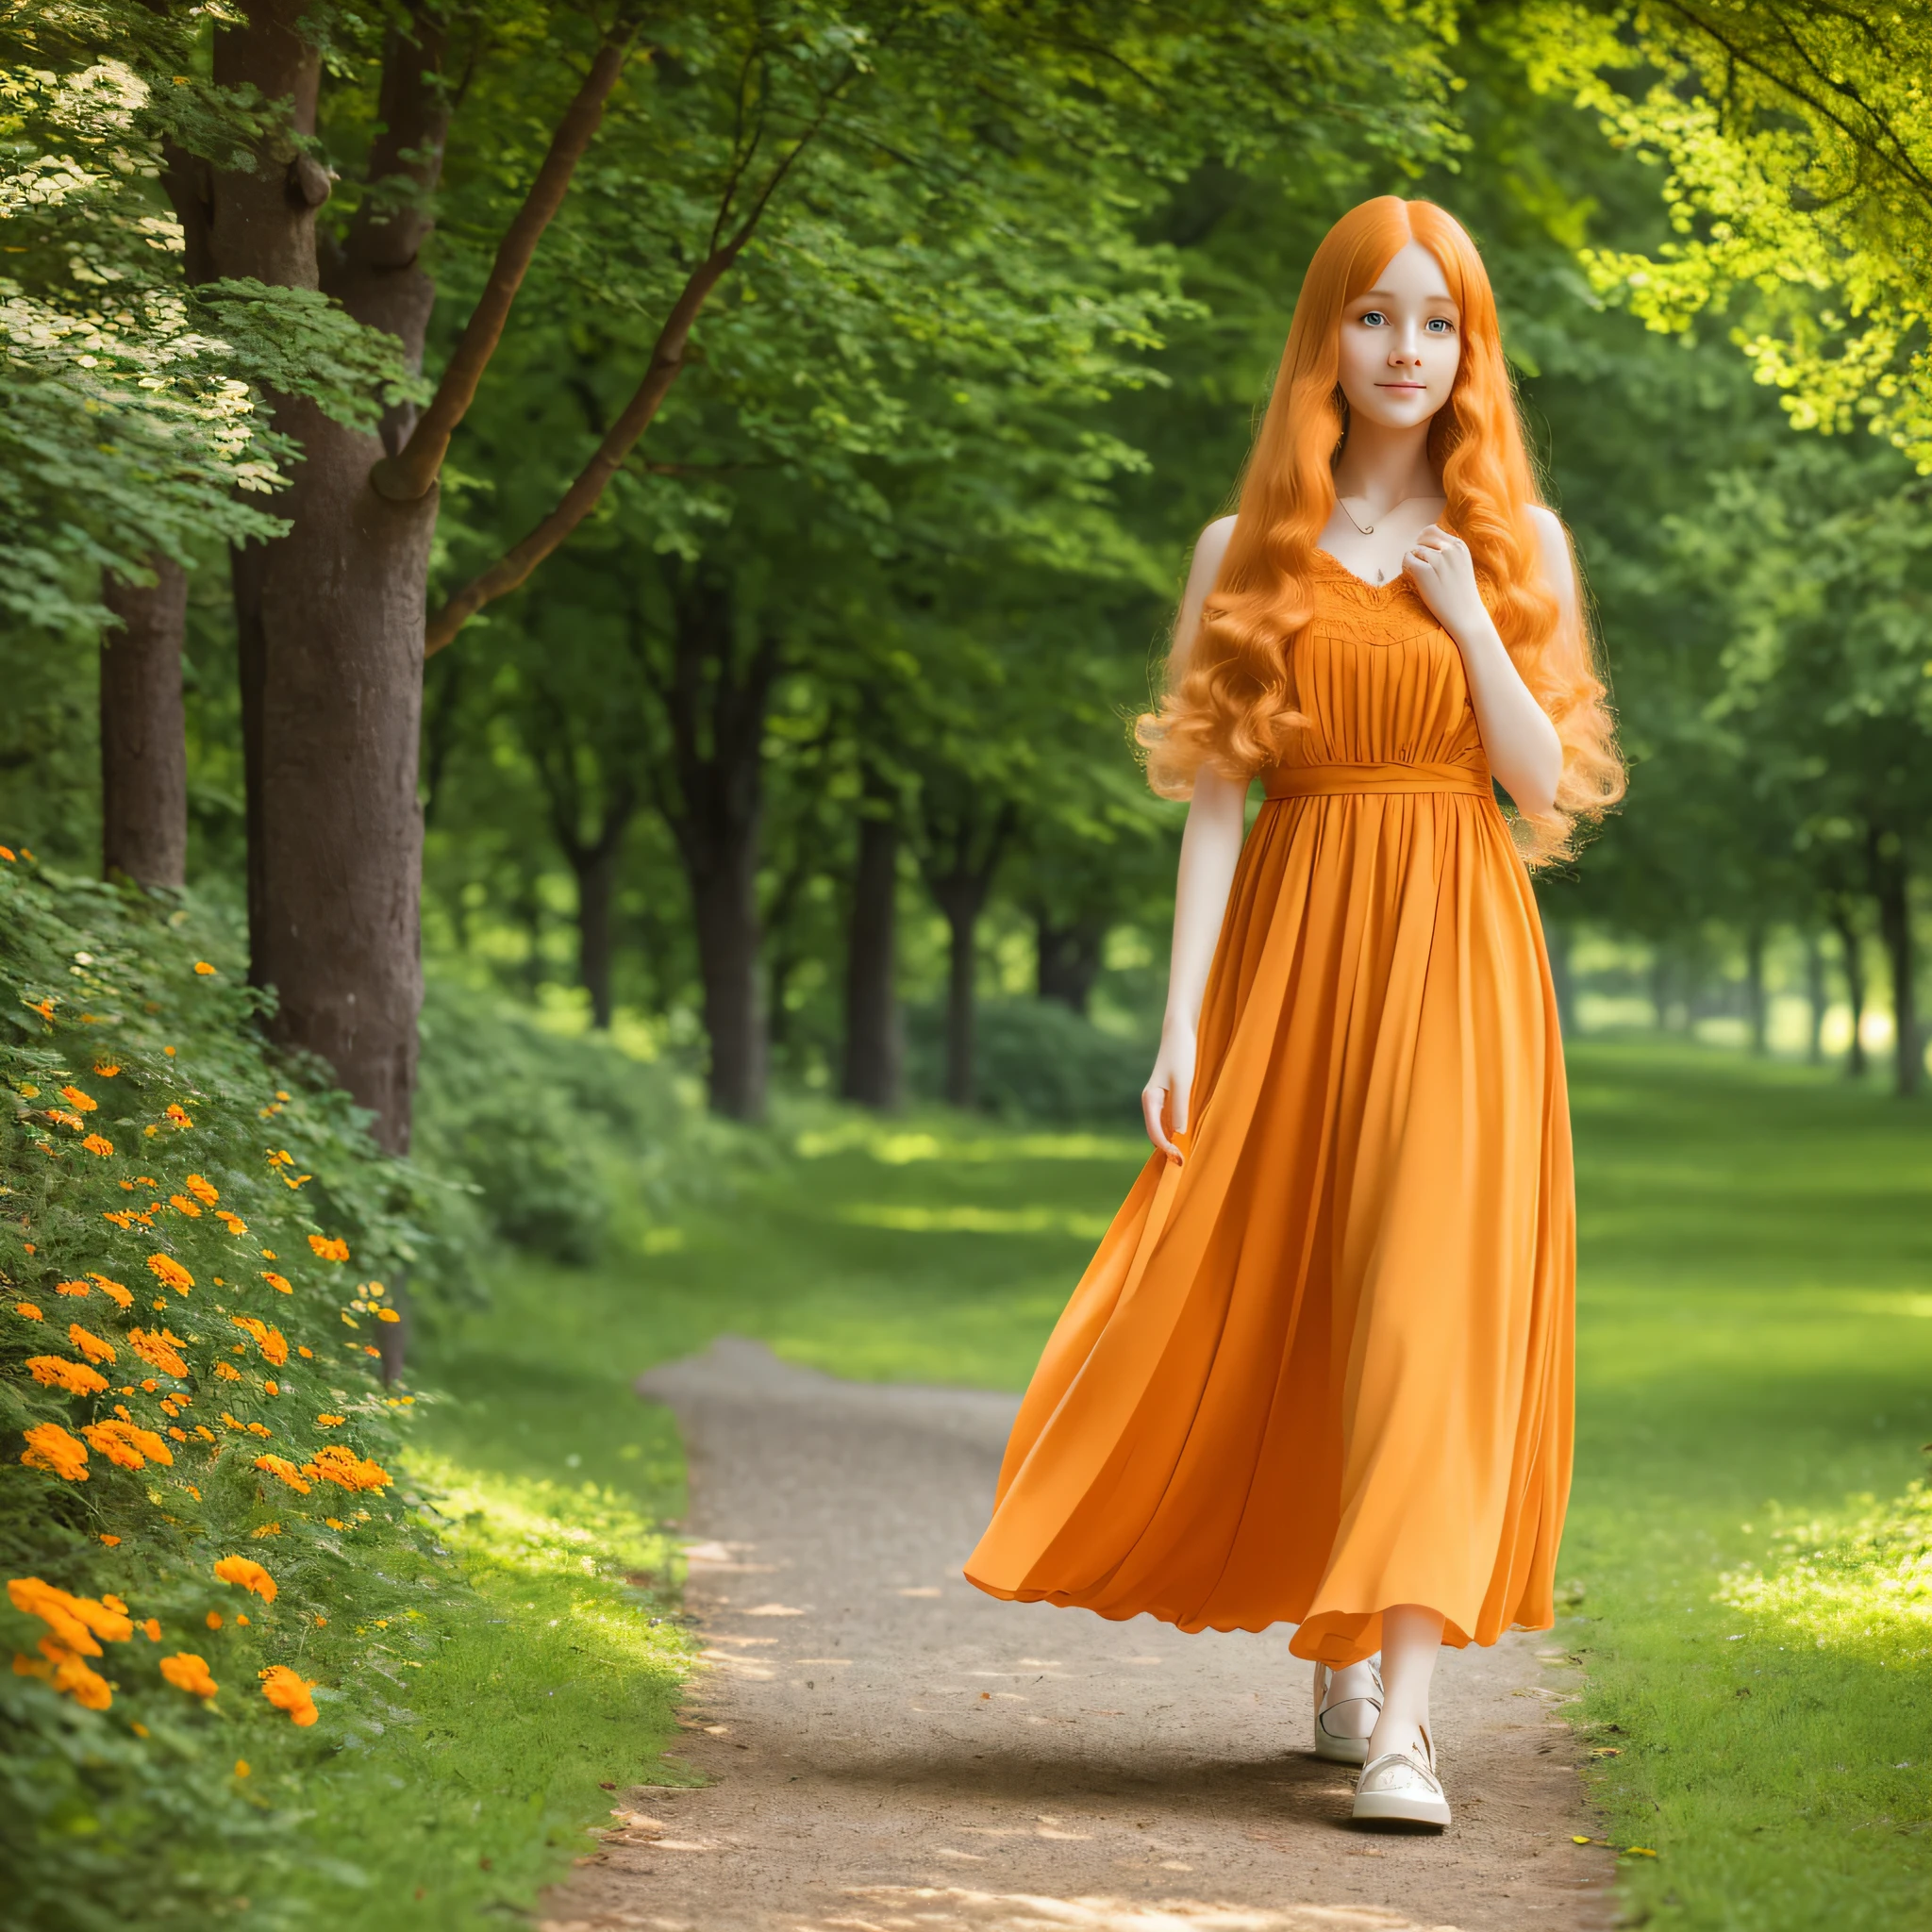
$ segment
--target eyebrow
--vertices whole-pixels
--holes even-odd
[[[1357,301],[1375,300],[1386,301],[1398,298],[1395,291],[1370,290],[1352,299]],[[1426,303],[1444,305],[1453,308],[1458,307],[1454,298],[1445,291],[1440,291],[1421,298]]]

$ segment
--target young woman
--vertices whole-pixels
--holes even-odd
[[[1295,1624],[1291,1650],[1315,1663],[1316,1750],[1362,1769],[1355,1816],[1440,1826],[1450,1822],[1427,1718],[1437,1649],[1547,1626],[1571,1467],[1574,1241],[1571,1150],[1558,1023],[1527,866],[1562,852],[1574,823],[1614,803],[1624,784],[1564,528],[1537,500],[1485,269],[1467,233],[1439,207],[1382,196],[1343,216],[1313,256],[1235,515],[1203,533],[1179,613],[1160,709],[1140,724],[1155,789],[1192,799],[1181,851],[1167,1017],[1144,1107],[1155,1151],[1058,1323],[1013,1428],[992,1519],[965,1573],[989,1593],[1223,1630]],[[1267,797],[1244,842],[1245,800],[1257,776]]]

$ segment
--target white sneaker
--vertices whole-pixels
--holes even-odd
[[[1437,1772],[1433,1743],[1425,1729],[1423,1733],[1424,1758],[1407,1752],[1386,1752],[1365,1766],[1357,1784],[1352,1814],[1355,1821],[1402,1823],[1443,1829],[1451,1824],[1451,1812]]]
[[[1369,1731],[1357,1735],[1331,1729],[1326,1720],[1330,1713],[1338,1713],[1353,1704],[1366,1704],[1374,1713],[1368,1730],[1381,1714],[1383,1687],[1379,1669],[1371,1661],[1375,1691],[1368,1697],[1342,1699],[1330,1706],[1326,1701],[1334,1674],[1325,1665],[1317,1665],[1314,1681],[1314,1747],[1317,1757],[1325,1761],[1358,1766],[1365,1764]]]

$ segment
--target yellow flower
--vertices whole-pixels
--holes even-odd
[[[40,1356],[27,1358],[25,1365],[37,1382],[44,1386],[57,1387],[75,1395],[88,1395],[105,1391],[108,1386],[107,1380],[92,1368],[66,1358],[51,1356]]]
[[[84,1150],[96,1157],[105,1158],[111,1156],[115,1151],[112,1142],[98,1134],[90,1134],[82,1141],[81,1144]]]
[[[88,1452],[86,1445],[57,1424],[49,1423],[31,1426],[23,1433],[28,1446],[19,1459],[27,1467],[44,1469],[66,1480],[84,1481],[89,1479],[87,1471]]]
[[[76,1110],[83,1113],[97,1110],[98,1103],[91,1096],[73,1085],[66,1085],[59,1090],[61,1095]]]
[[[251,1774],[251,1768],[247,1760],[239,1757],[235,1762],[234,1774],[239,1778],[247,1778]]]
[[[395,1308],[384,1306],[375,1308],[373,1312],[379,1321],[391,1324],[400,1324],[402,1317]]]
[[[317,1722],[318,1713],[309,1693],[314,1680],[303,1680],[292,1669],[277,1664],[260,1672],[264,1696],[275,1707],[287,1712],[296,1726],[309,1726]]]
[[[183,1691],[207,1699],[216,1695],[219,1687],[211,1675],[206,1658],[192,1653],[179,1653],[160,1660],[159,1667],[162,1675],[168,1682]]]
[[[196,974],[202,976],[210,976],[216,974],[217,970],[211,963],[204,960],[197,960],[194,965],[193,970]]]
[[[253,1559],[237,1555],[224,1557],[213,1565],[213,1574],[218,1579],[242,1589],[258,1597],[266,1604],[273,1604],[278,1592],[276,1582],[264,1567]]]
[[[114,1363],[117,1359],[117,1353],[112,1344],[76,1324],[71,1324],[68,1333],[70,1343],[75,1346],[92,1362]]]
[[[193,1276],[185,1267],[167,1255],[156,1253],[147,1257],[147,1267],[164,1286],[174,1289],[179,1294],[186,1295],[194,1286]]]
[[[318,1257],[334,1262],[346,1262],[350,1257],[350,1252],[345,1240],[311,1234],[308,1237],[309,1246]]]

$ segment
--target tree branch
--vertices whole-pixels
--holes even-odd
[[[632,29],[626,27],[600,46],[586,78],[559,122],[542,163],[524,203],[500,242],[490,276],[432,399],[401,451],[375,465],[370,480],[379,494],[399,503],[420,499],[434,486],[454,433],[470,406],[506,326],[512,305],[544,231],[562,205],[575,168],[599,127],[607,100],[622,73],[629,49]]]

